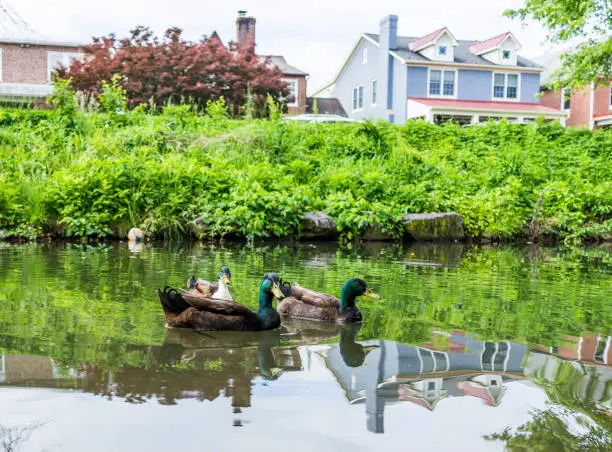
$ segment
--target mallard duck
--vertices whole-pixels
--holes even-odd
[[[190,294],[210,297],[216,299],[233,301],[233,298],[229,288],[229,285],[231,281],[231,274],[230,270],[227,266],[223,266],[218,274],[218,281],[217,283],[205,281],[201,279],[196,279],[194,275],[187,283],[187,286]]]
[[[275,329],[280,326],[280,316],[271,304],[275,296],[279,298],[283,296],[280,287],[280,277],[274,273],[268,273],[264,277],[260,287],[259,296],[259,308],[257,313],[234,301],[215,299],[211,297],[186,293],[182,294],[169,286],[157,291],[166,317],[168,326],[173,327],[193,328],[199,330],[220,330],[255,331]]]
[[[301,287],[298,283],[291,286],[283,285],[282,290],[284,297],[278,304],[278,312],[285,315],[301,318],[324,321],[334,321],[340,323],[349,323],[360,322],[362,318],[361,314],[355,303],[358,296],[365,296],[376,299],[380,297],[369,289],[365,281],[354,278],[347,281],[341,289],[340,299],[332,295],[317,292]]]

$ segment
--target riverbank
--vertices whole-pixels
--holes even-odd
[[[124,238],[131,227],[141,227],[150,239],[195,238],[203,240],[299,238],[304,235],[304,213],[324,212],[336,223],[337,239],[344,241],[365,238],[373,231],[391,240],[405,238],[405,215],[432,212],[457,212],[463,220],[465,238],[477,241],[601,241],[612,237],[612,132],[566,129],[553,124],[533,125],[490,124],[462,129],[451,124],[443,127],[417,122],[399,126],[384,124],[299,124],[288,122],[230,120],[219,114],[210,116],[192,113],[188,106],[166,108],[163,113],[150,114],[139,109],[120,115],[72,111],[0,110],[0,229],[5,240],[15,238],[35,240]]]

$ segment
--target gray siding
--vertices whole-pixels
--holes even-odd
[[[473,100],[490,101],[492,98],[492,71],[472,70],[460,69],[458,72],[458,85],[457,98],[461,100]]]
[[[407,90],[406,97],[417,97],[422,98],[427,97],[427,89],[428,67],[411,66],[407,66]]]
[[[337,81],[332,92],[332,97],[338,98],[349,117],[358,119],[383,117],[380,113],[386,111],[384,107],[386,90],[382,88],[385,83],[380,77],[380,59],[378,46],[364,39],[363,39],[348,63],[344,71],[340,76]],[[352,98],[353,89],[361,84],[364,88],[364,95],[363,108],[358,111],[353,111]],[[377,79],[377,105],[372,107],[371,100],[371,80]],[[362,64],[363,48],[368,48],[368,58],[366,64]]]
[[[540,74],[536,73],[521,73],[521,87],[520,100],[521,102],[538,103],[537,95],[540,89]]]

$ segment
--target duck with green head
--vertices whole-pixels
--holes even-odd
[[[354,278],[347,281],[341,289],[340,298],[328,294],[317,292],[304,288],[298,284],[291,286],[282,286],[284,298],[279,302],[278,309],[279,313],[293,317],[324,321],[332,321],[342,323],[353,323],[362,321],[362,316],[356,304],[357,297],[362,296],[378,299],[380,297],[368,288],[366,282],[358,278]]]
[[[234,301],[218,299],[208,296],[197,295],[186,293],[182,294],[168,286],[162,290],[157,290],[165,314],[168,326],[173,327],[191,328],[199,330],[212,330],[257,331],[274,329],[280,327],[280,316],[273,306],[274,297],[283,297],[280,287],[280,277],[274,273],[267,273],[260,286],[258,301],[258,310],[255,312]]]

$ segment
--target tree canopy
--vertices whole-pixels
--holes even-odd
[[[556,74],[552,87],[557,89],[563,86],[578,88],[592,82],[599,83],[612,79],[612,0],[527,0],[522,8],[515,10],[508,10],[504,13],[510,17],[519,19],[524,22],[528,19],[532,19],[544,25],[550,32],[549,38],[552,42],[561,43],[576,39],[584,38],[584,41],[562,56],[562,66]]]
[[[283,99],[289,91],[280,71],[267,60],[259,57],[255,54],[253,45],[237,46],[233,44],[226,46],[216,37],[205,38],[198,42],[192,42],[182,39],[182,29],[172,27],[166,31],[164,37],[160,40],[149,28],[140,26],[133,29],[129,37],[119,39],[112,35],[94,39],[92,44],[84,48],[86,57],[84,61],[75,60],[69,68],[59,68],[58,75],[62,78],[71,78],[74,89],[90,94],[100,94],[104,84],[119,76],[130,106],[148,103],[163,105],[188,101],[204,107],[207,101],[215,101],[222,97],[226,100],[231,112],[237,115],[246,102],[248,92],[252,95],[252,105],[263,110],[268,93],[275,100]]]

